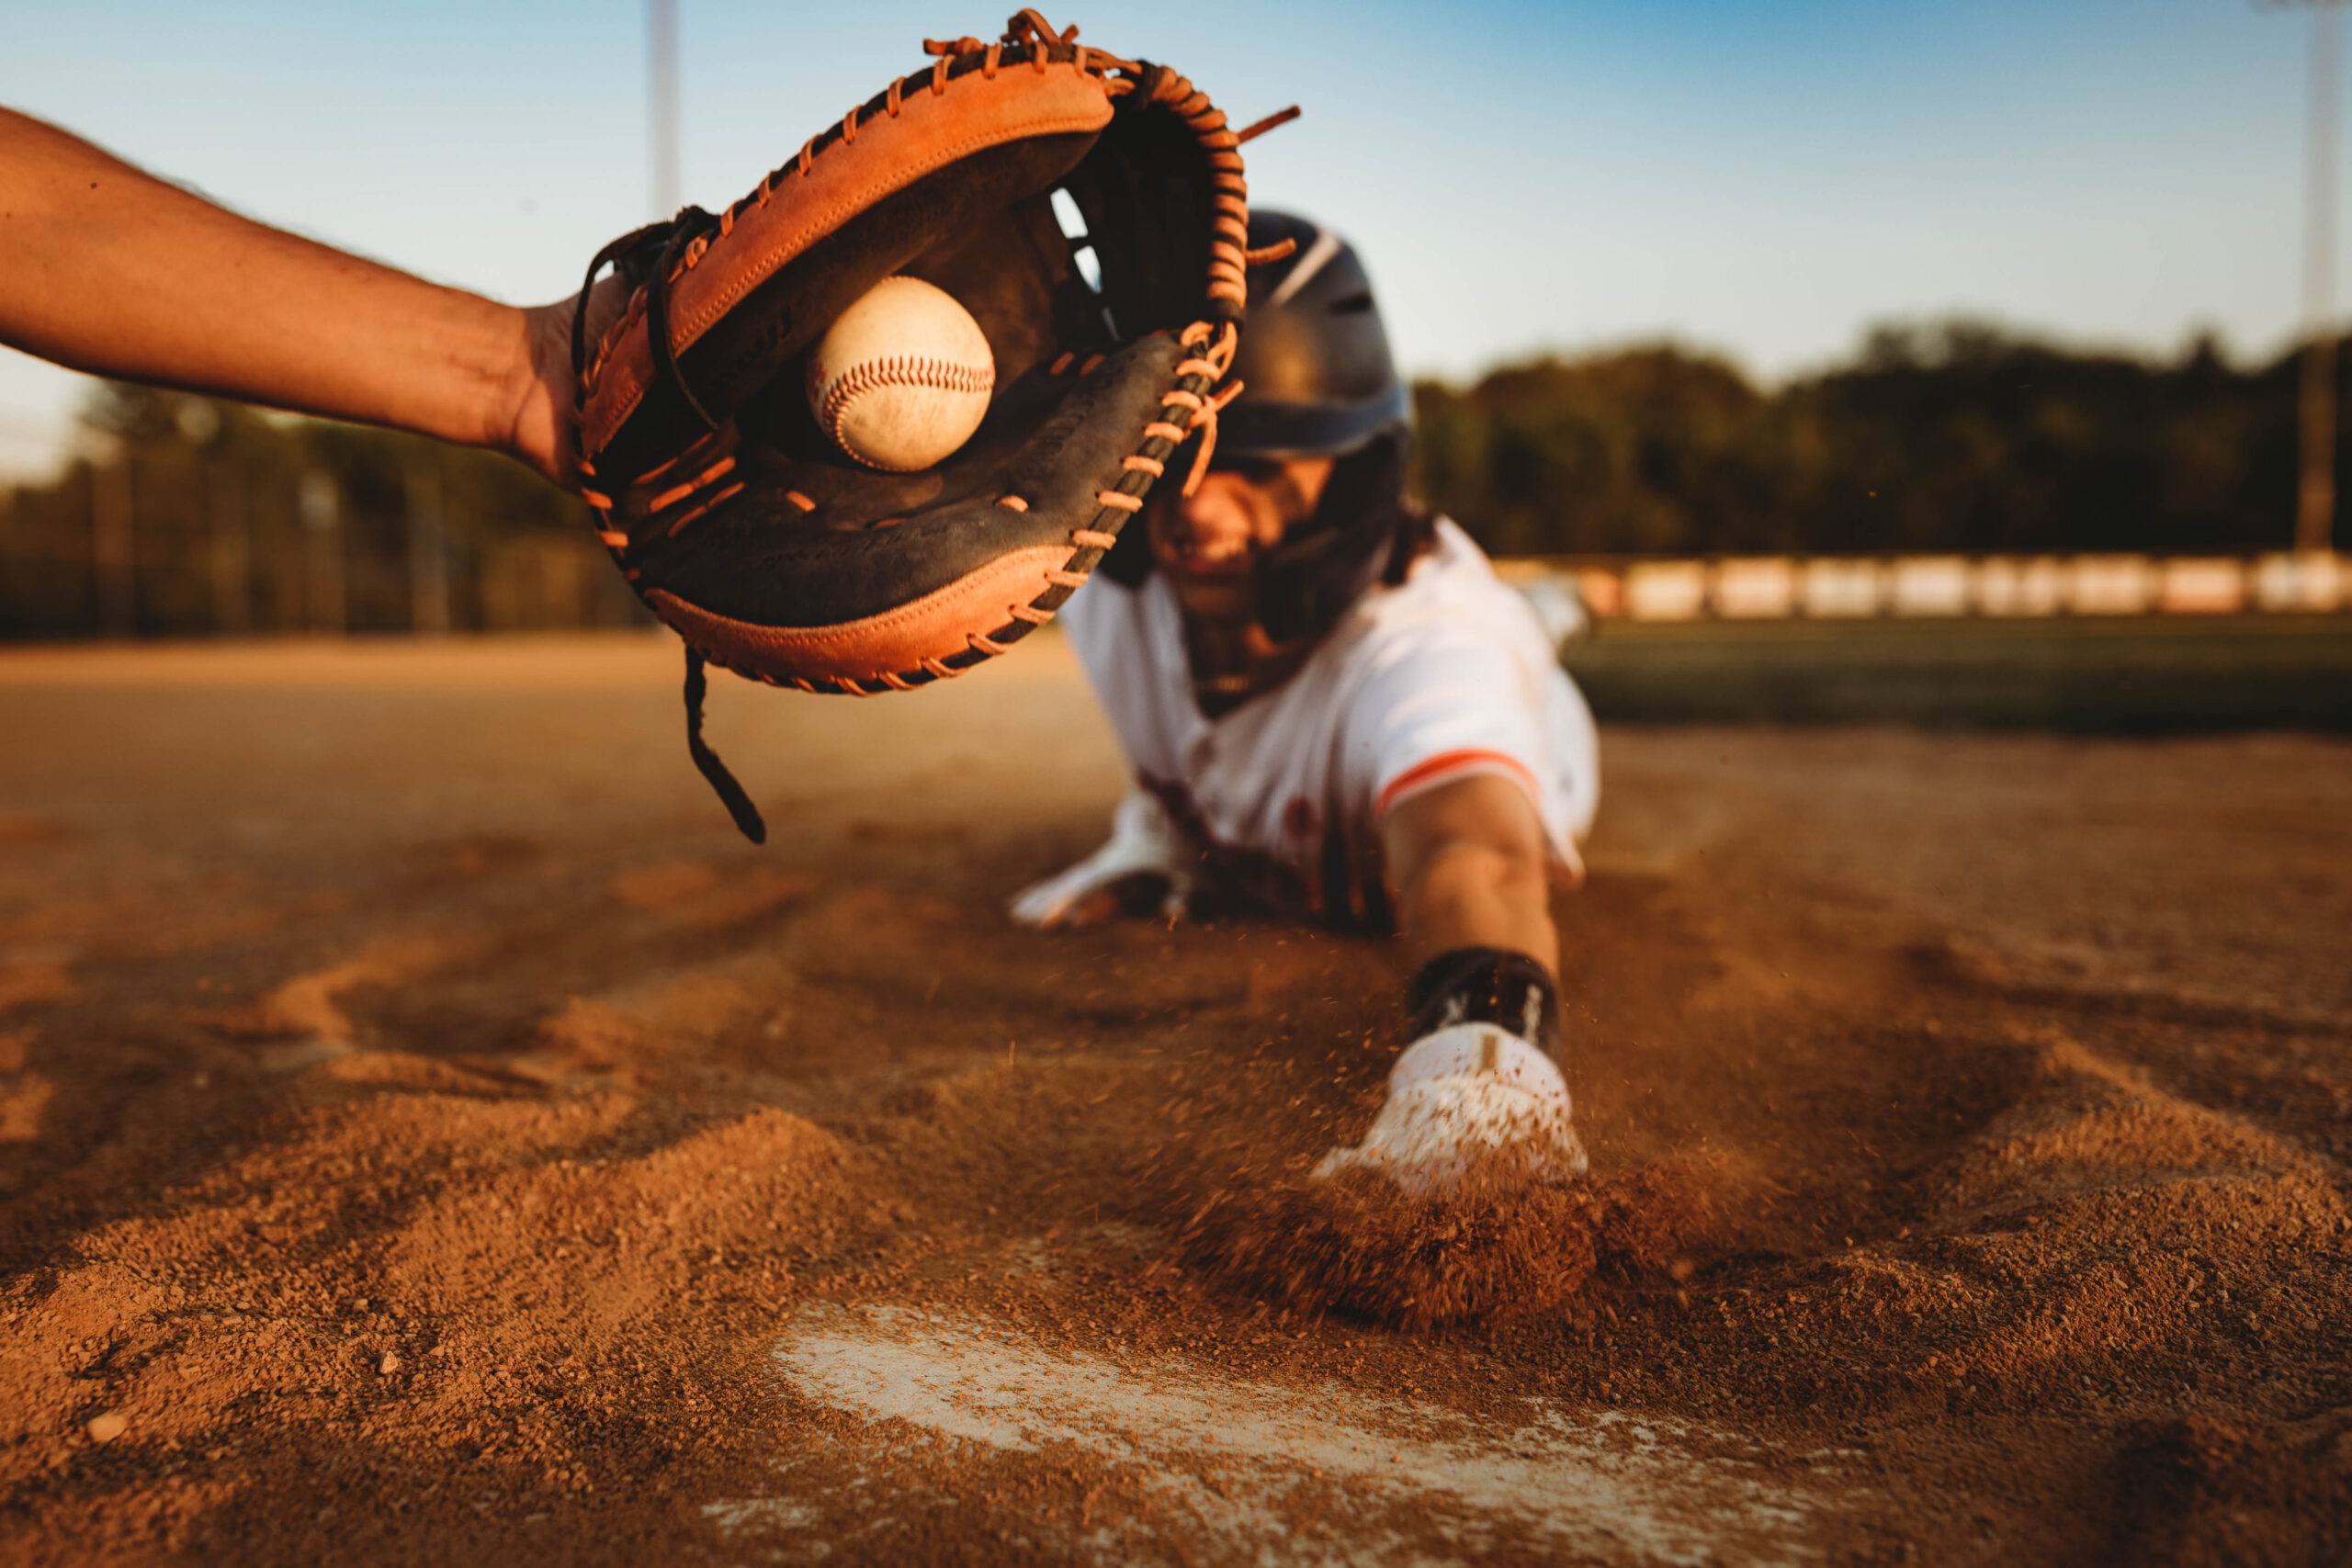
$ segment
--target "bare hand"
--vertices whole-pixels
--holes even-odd
[[[571,358],[571,332],[576,297],[524,310],[524,363],[517,376],[518,389],[504,449],[560,487],[575,492],[579,487],[576,447],[578,400]],[[596,284],[589,299],[586,341],[592,359],[604,333],[618,320],[626,307],[629,290],[617,276],[607,276]]]

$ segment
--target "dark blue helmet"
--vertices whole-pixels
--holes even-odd
[[[1320,637],[1374,581],[1397,581],[1430,536],[1431,518],[1405,496],[1404,474],[1412,432],[1411,393],[1398,376],[1368,276],[1352,246],[1312,220],[1277,210],[1252,209],[1248,232],[1251,250],[1295,243],[1286,258],[1250,269],[1248,303],[1233,370],[1245,389],[1219,416],[1212,466],[1222,469],[1314,456],[1338,459],[1316,512],[1258,559],[1258,620],[1274,641],[1288,644]],[[1152,564],[1142,529],[1130,529],[1102,569],[1132,588],[1148,577]]]
[[[1250,217],[1250,246],[1258,250],[1291,241],[1295,248],[1287,259],[1251,269],[1247,312],[1233,373],[1246,387],[1219,420],[1218,450],[1237,456],[1272,458],[1312,456],[1346,457],[1382,438],[1408,441],[1411,426],[1411,398],[1398,377],[1369,279],[1353,248],[1335,233],[1292,213],[1258,209]]]

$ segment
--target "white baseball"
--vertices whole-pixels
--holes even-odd
[[[873,468],[907,472],[931,468],[958,449],[978,427],[989,404],[995,368],[989,344],[974,318],[954,298],[927,281],[895,276],[881,281],[839,316],[809,355],[806,380],[809,404],[820,426],[851,457]]]

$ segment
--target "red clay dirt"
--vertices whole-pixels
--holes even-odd
[[[1034,936],[1001,917],[1008,894],[1092,846],[1119,785],[1116,757],[1066,649],[1050,638],[956,686],[868,704],[718,688],[711,731],[775,827],[769,850],[741,844],[684,758],[673,647],[605,640],[15,652],[0,658],[0,1556],[13,1562],[2339,1562],[2352,1557],[2352,745],[2289,736],[2141,743],[1860,730],[1612,730],[1589,886],[1562,900],[1572,1085],[1596,1177],[1572,1195],[1408,1219],[1308,1190],[1304,1169],[1366,1122],[1395,1040],[1401,976],[1388,946],[1253,920]]]

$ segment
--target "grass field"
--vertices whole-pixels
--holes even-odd
[[[1608,623],[1596,637],[1571,649],[1566,660],[1603,719],[1623,722],[1914,722],[1936,727],[2047,729],[2090,734],[2161,734],[2292,728],[2339,733],[2352,731],[2352,617],[2244,617],[2203,619]]]

